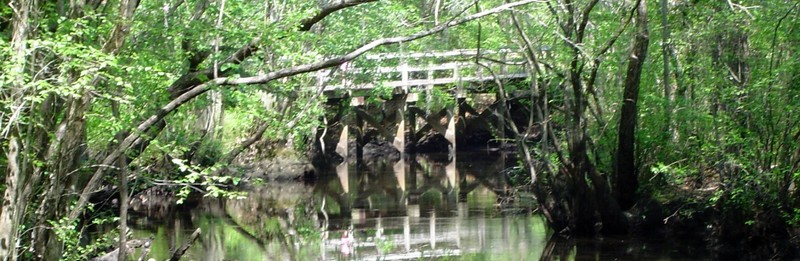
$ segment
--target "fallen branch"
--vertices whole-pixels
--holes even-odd
[[[187,241],[179,248],[174,251],[171,256],[169,260],[170,261],[177,261],[181,259],[181,258],[185,253],[188,249],[199,236],[201,232],[201,228],[197,228],[191,235]]]

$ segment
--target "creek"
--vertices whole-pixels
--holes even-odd
[[[635,238],[564,238],[549,229],[543,217],[537,214],[534,200],[527,194],[515,190],[502,170],[516,165],[515,155],[499,152],[458,153],[455,162],[440,154],[413,155],[398,163],[378,161],[345,164],[318,171],[317,179],[312,182],[269,182],[251,185],[245,199],[221,199],[205,198],[192,207],[182,207],[157,215],[134,215],[129,221],[133,238],[153,238],[150,256],[158,261],[167,259],[171,249],[181,245],[197,227],[203,232],[184,256],[184,260],[541,260],[620,260],[696,260],[710,259],[702,243],[674,242],[661,239]]]

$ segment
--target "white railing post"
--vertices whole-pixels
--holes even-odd
[[[317,89],[322,88],[323,85],[324,87],[324,75],[323,71],[325,70],[320,70],[316,71],[316,85]]]
[[[429,83],[426,87],[427,89],[431,89],[434,87],[434,83],[433,85],[435,79],[434,76],[434,71],[430,68],[432,68],[435,66],[432,61],[431,63],[429,60],[426,70],[427,68],[427,80],[430,84]]]
[[[463,95],[463,83],[462,78],[460,72],[460,68],[458,64],[456,64],[453,69],[453,77],[456,82],[456,98],[461,98]]]
[[[501,58],[501,75],[505,75],[508,74],[507,57],[508,52],[503,52]]]
[[[409,74],[408,65],[407,61],[402,61],[398,69],[400,70],[401,76],[402,87],[405,92],[408,92],[409,86],[408,87],[409,78]]]

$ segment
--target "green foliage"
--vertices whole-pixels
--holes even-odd
[[[455,106],[455,99],[454,95],[446,90],[451,88],[434,88],[429,91],[417,91],[418,97],[419,97],[418,106],[424,108],[428,111],[432,112],[436,112],[449,107]]]
[[[375,240],[375,246],[378,251],[381,255],[384,255],[393,251],[396,247],[396,245],[392,238],[388,238],[382,235],[382,229],[380,229],[375,232],[374,242]]]
[[[238,78],[269,73],[346,53],[374,39],[417,33],[472,11],[494,7],[503,1],[457,1],[440,1],[434,16],[430,1],[381,1],[334,11],[310,32],[298,32],[298,24],[319,12],[318,1],[293,0],[264,2],[238,1],[180,2],[173,6],[157,1],[144,1],[138,6],[121,50],[111,53],[103,49],[119,17],[115,1],[103,1],[100,7],[82,7],[72,16],[52,1],[39,4],[28,22],[31,30],[20,58],[11,46],[13,10],[9,4],[0,6],[0,125],[3,152],[9,135],[25,142],[20,164],[26,171],[23,181],[35,173],[57,176],[55,180],[81,180],[83,169],[94,164],[116,146],[118,134],[138,133],[137,125],[155,114],[182,90],[171,90],[178,83],[197,80],[185,89],[218,77]],[[703,203],[729,209],[743,209],[752,221],[761,210],[779,211],[788,224],[799,225],[797,196],[800,124],[800,49],[796,6],[779,1],[742,1],[736,6],[720,1],[671,1],[667,17],[672,30],[671,77],[676,97],[664,97],[660,48],[650,48],[641,83],[636,144],[641,181],[651,193],[665,195],[694,180],[720,183]],[[310,145],[324,111],[324,95],[317,95],[314,75],[301,74],[268,83],[239,86],[214,86],[203,95],[189,101],[167,115],[163,131],[142,133],[142,139],[152,140],[144,152],[130,151],[132,170],[159,170],[164,173],[148,173],[180,184],[181,201],[194,189],[212,197],[239,198],[245,194],[229,190],[240,182],[239,177],[213,175],[222,167],[215,164],[262,126],[267,126],[258,146],[268,157],[288,143],[300,152]],[[590,11],[587,32],[580,43],[573,42],[575,33],[564,33],[561,23],[583,17],[569,17],[568,9],[536,3],[515,10],[523,30],[541,52],[537,59],[544,64],[539,73],[542,103],[548,106],[546,119],[558,140],[535,151],[557,170],[570,166],[555,155],[555,148],[567,154],[574,142],[568,129],[575,119],[570,109],[577,103],[588,108],[578,115],[592,163],[602,173],[612,173],[617,141],[618,112],[632,32],[629,26],[603,56],[598,54],[622,25],[630,9],[630,1],[605,1]],[[471,48],[520,50],[526,46],[507,15],[500,15],[443,31],[431,38],[376,48],[375,52],[412,52]],[[64,259],[84,259],[109,241],[81,245],[78,226],[57,217],[48,217],[68,252]],[[456,105],[451,85],[418,92],[419,106],[433,112]],[[224,62],[228,56],[258,37],[257,50],[248,59]],[[382,85],[370,92],[369,104],[375,105],[391,98],[395,89]],[[78,139],[74,148],[59,148],[67,122],[76,128],[65,131]],[[361,69],[392,65],[358,59],[350,62]],[[300,225],[297,232],[304,238],[316,237],[311,225]],[[345,76],[360,81],[379,81],[369,72]],[[424,192],[423,199],[440,205],[439,191]],[[510,178],[512,183],[529,183],[528,176],[515,172]],[[593,89],[586,85],[571,88],[571,78],[586,83],[596,75]],[[39,184],[32,184],[33,191],[49,190],[49,176]],[[663,30],[651,24],[650,39],[659,39]],[[263,229],[277,233],[276,221],[268,221]],[[527,86],[508,84],[506,91],[524,90]],[[74,169],[62,169],[65,162],[79,161]],[[5,155],[0,158],[0,169],[10,165]],[[588,74],[597,61],[597,75]],[[654,21],[659,13],[651,11],[649,20]],[[655,1],[648,1],[651,10],[657,10]],[[574,62],[582,72],[571,71]],[[179,172],[161,166],[178,166]],[[218,69],[215,74],[196,73]],[[84,100],[87,112],[79,111]],[[67,196],[64,206],[75,199]]]
[[[65,217],[59,220],[50,222],[54,232],[59,241],[63,243],[64,251],[61,260],[74,261],[83,260],[102,255],[102,251],[112,246],[118,237],[118,231],[109,232],[98,236],[97,239],[89,244],[82,244],[81,239],[82,230],[77,225],[77,221],[73,222],[69,222]],[[97,218],[92,220],[92,223],[96,225],[113,222],[118,222],[118,218]]]
[[[304,244],[312,244],[318,242],[322,240],[322,233],[318,227],[317,222],[312,217],[317,214],[313,209],[309,209],[307,205],[303,203],[305,202],[301,202],[293,208],[295,218],[293,226],[296,231],[299,237],[298,241]]]
[[[199,168],[188,164],[184,161],[176,158],[171,161],[180,168],[180,172],[189,173],[175,182],[182,186],[177,193],[178,199],[177,203],[182,205],[193,189],[203,193],[205,197],[240,199],[246,198],[247,193],[240,191],[232,191],[224,188],[233,188],[238,185],[241,180],[240,177],[212,175],[217,171],[217,167]]]
[[[531,183],[531,176],[521,167],[515,167],[510,169],[504,170],[503,173],[508,181],[512,187],[525,186]],[[516,163],[521,166],[525,165],[521,162]]]
[[[685,182],[685,178],[691,175],[693,171],[682,165],[674,165],[672,164],[666,165],[660,162],[650,167],[650,173],[652,173],[651,181],[656,178],[665,179],[669,179],[668,182],[673,185],[682,184]]]
[[[394,88],[382,84],[369,91],[369,94],[365,97],[368,104],[378,105],[383,104],[384,101],[391,100],[394,93]]]
[[[430,189],[422,193],[419,198],[421,203],[422,203],[433,206],[440,206],[443,202],[443,196],[442,192],[439,191],[434,189]]]

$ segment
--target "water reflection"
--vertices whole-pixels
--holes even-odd
[[[596,260],[619,259],[641,260],[696,259],[707,255],[698,248],[681,248],[679,243],[629,239],[579,240],[552,236],[543,219],[532,213],[533,202],[509,199],[512,190],[498,172],[516,163],[512,156],[499,153],[458,154],[457,160],[448,159],[446,155],[418,155],[398,163],[378,161],[359,164],[351,162],[332,167],[322,172],[313,186],[294,183],[269,183],[250,188],[248,198],[243,200],[203,200],[198,207],[173,212],[165,218],[136,217],[130,221],[135,238],[154,237],[150,256],[158,261],[167,259],[171,249],[181,245],[195,228],[202,228],[203,234],[186,254],[184,260],[427,260],[435,259],[454,260]]]
[[[332,168],[319,179],[314,189],[316,199],[325,203],[323,217],[329,218],[322,223],[324,235],[322,259],[335,259],[346,258],[391,260],[454,256],[473,254],[504,254],[513,259],[539,257],[546,243],[547,233],[543,220],[539,217],[527,215],[501,215],[503,210],[530,212],[527,208],[507,204],[501,209],[499,203],[507,201],[508,187],[500,171],[515,163],[515,159],[509,155],[501,153],[485,153],[465,154],[461,153],[455,161],[444,155],[415,155],[400,162],[369,162],[365,164],[346,162]],[[342,248],[349,250],[347,232],[352,231],[355,241],[353,253],[342,252]]]
[[[300,184],[289,183],[285,184],[266,184],[249,190],[248,198],[244,200],[203,200],[198,207],[173,212],[165,218],[154,220],[144,217],[137,217],[128,222],[133,229],[133,238],[154,237],[149,257],[159,260],[169,259],[170,251],[183,244],[191,232],[196,228],[202,228],[202,235],[187,252],[182,260],[315,260],[314,256],[319,256],[318,248],[299,247],[310,244],[318,244],[319,233],[315,231],[318,221],[310,209],[314,206],[306,203],[311,194],[311,188]],[[306,228],[299,231],[295,228]]]
[[[327,215],[337,218],[348,216],[356,220],[368,218],[397,216],[426,217],[435,213],[441,216],[452,217],[458,213],[459,203],[468,202],[468,196],[474,191],[485,192],[476,196],[476,200],[492,200],[491,204],[505,200],[510,188],[506,185],[504,177],[497,173],[514,163],[514,157],[500,153],[484,153],[482,154],[460,154],[457,160],[449,160],[446,155],[417,155],[397,163],[377,161],[366,164],[356,164],[352,162],[345,162],[323,172],[314,189],[315,195],[319,195],[328,202],[326,209]]]
[[[473,254],[508,254],[517,253],[514,259],[538,258],[545,246],[547,233],[543,220],[535,216],[503,216],[497,203],[503,202],[509,189],[503,176],[496,174],[514,163],[514,158],[504,153],[462,153],[454,160],[444,155],[415,155],[400,162],[373,161],[362,164],[345,162],[331,168],[321,175],[314,189],[315,195],[325,203],[322,227],[325,232],[321,259],[339,259],[343,258],[391,260],[454,256]],[[343,252],[350,240],[346,235],[351,231],[355,242],[352,253]]]
[[[346,259],[367,260],[375,259],[390,260],[471,255],[492,253],[508,255],[514,259],[538,258],[547,242],[546,225],[540,217],[528,215],[504,215],[496,203],[502,200],[508,189],[503,178],[495,175],[514,162],[514,158],[504,154],[462,154],[456,160],[448,159],[446,155],[420,155],[397,163],[380,161],[363,164],[349,162],[321,171],[318,180],[311,186],[293,183],[267,184],[251,188],[247,200],[205,200],[197,207],[172,213],[165,219],[136,218],[130,221],[136,238],[155,237],[150,257],[160,260],[168,258],[169,250],[183,243],[195,227],[203,229],[202,235],[184,256],[190,260],[342,260]],[[526,208],[512,208],[519,212],[531,211]]]

